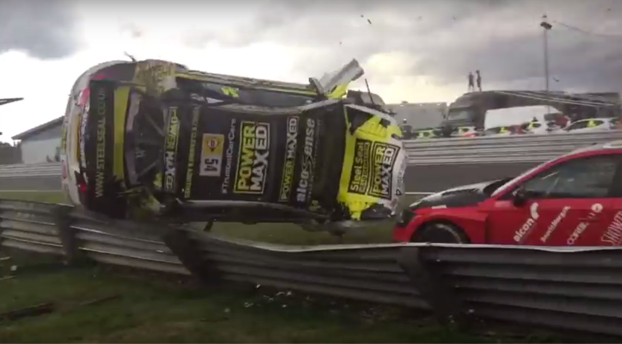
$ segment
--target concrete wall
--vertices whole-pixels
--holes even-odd
[[[21,141],[21,151],[22,163],[26,164],[35,163],[43,163],[47,161],[47,157],[53,160],[56,153],[60,146],[62,127],[60,123],[59,125],[52,127],[26,138]]]

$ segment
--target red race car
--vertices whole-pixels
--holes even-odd
[[[412,204],[401,213],[393,234],[394,241],[405,242],[461,243],[484,244],[562,246],[622,246],[622,140],[583,148],[544,163],[515,178],[458,187],[428,196]]]

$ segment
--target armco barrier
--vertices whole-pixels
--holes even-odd
[[[424,165],[494,163],[542,162],[567,153],[575,149],[599,143],[603,143],[616,140],[622,140],[622,131],[604,131],[588,133],[533,135],[499,136],[493,137],[457,138],[420,140],[408,140],[404,142],[409,157],[408,161],[410,165]],[[58,163],[44,163],[40,164],[0,165],[0,178],[60,176],[62,166]]]
[[[33,177],[56,176],[60,177],[61,173],[61,163],[40,163],[38,164],[28,164],[6,165],[0,165],[0,177],[12,178],[15,177]]]
[[[515,246],[416,244],[336,245],[309,247],[292,247],[226,239],[212,234],[184,229],[140,225],[83,214],[68,206],[5,200],[0,199],[0,246],[58,255],[70,262],[82,259],[176,274],[193,274],[205,283],[236,282],[257,284],[316,294],[347,298],[433,311],[440,320],[470,323],[473,318],[502,320],[522,324],[622,337],[622,250],[614,248],[548,248]]]
[[[495,136],[485,137],[414,140],[405,141],[405,147],[408,153],[408,160],[410,165],[451,164],[498,163],[543,162],[582,147],[618,140],[622,140],[622,131],[605,131],[601,132],[572,133],[536,135]]]

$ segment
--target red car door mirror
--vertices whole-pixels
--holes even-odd
[[[513,205],[516,207],[521,207],[526,203],[528,199],[528,195],[526,191],[523,187],[519,187],[513,194]]]

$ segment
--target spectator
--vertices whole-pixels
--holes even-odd
[[[482,87],[481,85],[482,81],[481,77],[480,72],[479,70],[476,70],[477,79],[476,82],[477,82],[477,86],[480,92],[482,92]]]

